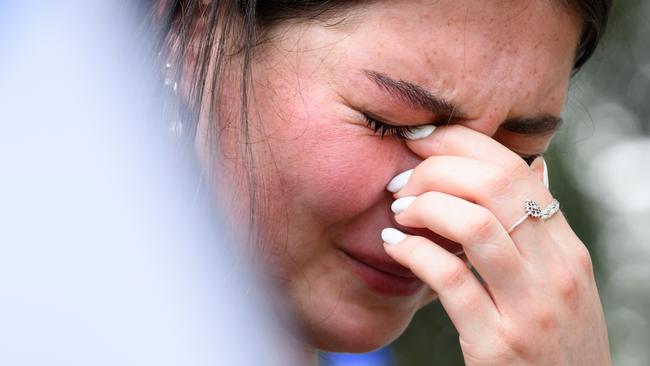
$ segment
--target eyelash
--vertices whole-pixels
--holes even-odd
[[[387,135],[392,136],[399,139],[406,139],[406,135],[412,131],[410,126],[396,126],[387,124],[379,121],[371,117],[364,113],[363,115],[366,122],[366,125],[376,133],[380,134],[382,138]]]
[[[367,127],[371,129],[376,133],[381,135],[381,139],[382,138],[387,135],[392,136],[396,138],[401,140],[406,139],[406,135],[412,131],[410,126],[396,126],[384,123],[375,119],[364,113],[363,115],[366,122]],[[542,155],[540,154],[534,154],[536,155],[524,156],[520,157],[530,166],[536,158]]]

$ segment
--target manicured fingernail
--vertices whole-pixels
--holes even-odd
[[[436,129],[436,125],[423,125],[425,126],[410,127],[408,132],[403,135],[410,140],[417,140],[425,138],[429,136]]]
[[[548,170],[547,165],[544,159],[542,157],[543,165],[543,181],[546,188],[549,188],[549,183]]]
[[[394,193],[399,191],[400,190],[405,187],[413,171],[413,169],[401,173],[393,178],[388,184],[386,189],[389,191]]]
[[[398,243],[402,241],[408,237],[405,234],[398,230],[393,228],[386,228],[382,230],[381,234],[382,240],[388,244],[393,245]]]
[[[416,198],[415,196],[408,196],[396,200],[392,203],[391,208],[391,209],[395,214],[399,214],[405,211],[411,204]]]

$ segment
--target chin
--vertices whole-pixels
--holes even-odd
[[[317,322],[313,321],[303,328],[308,342],[315,348],[325,352],[365,353],[375,350],[392,342],[402,334],[410,322],[417,308],[405,309],[386,308],[376,309],[365,309],[354,306],[341,306],[325,319]]]

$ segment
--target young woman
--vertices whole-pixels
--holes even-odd
[[[366,352],[391,342],[403,332],[416,310],[438,297],[458,331],[467,365],[605,365],[610,363],[605,323],[588,251],[568,225],[545,183],[546,166],[541,157],[559,126],[571,76],[592,55],[607,20],[610,0],[466,1],[264,1],[154,0],[153,23],[161,35],[160,59],[166,70],[166,81],[177,94],[185,112],[175,126],[189,138],[219,206],[279,287],[278,291],[299,326],[296,337],[306,358],[312,360],[317,351]],[[470,265],[482,276],[480,280],[471,273]]]

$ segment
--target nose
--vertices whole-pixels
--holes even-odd
[[[399,156],[395,161],[395,175],[414,168],[424,160],[424,159],[417,155],[403,143],[402,143],[397,153]]]
[[[459,124],[491,137],[494,137],[499,129],[502,122],[506,119],[507,113],[500,112],[494,111],[486,114],[477,119],[468,120],[460,122]]]

